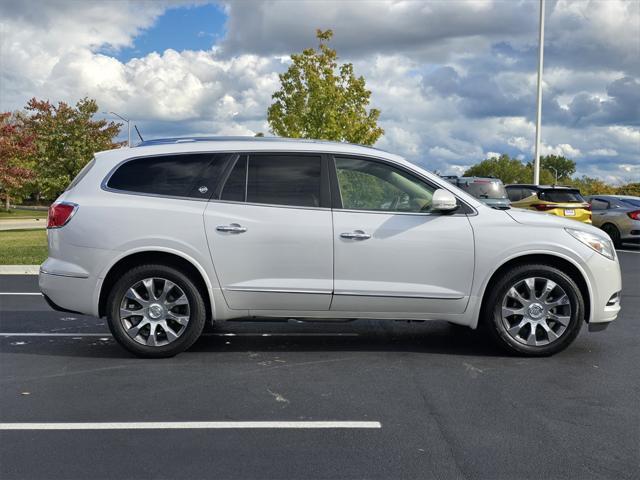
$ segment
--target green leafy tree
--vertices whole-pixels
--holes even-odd
[[[616,194],[621,195],[627,195],[636,196],[640,197],[640,182],[633,183],[628,183],[617,188],[616,190]]]
[[[57,197],[93,156],[95,152],[120,147],[121,143],[114,142],[114,138],[120,133],[121,124],[104,120],[93,120],[94,115],[98,112],[98,106],[95,100],[87,98],[80,99],[74,107],[64,102],[59,102],[57,106],[45,101],[32,98],[26,106],[27,115],[24,121],[27,130],[34,138],[35,149],[29,165],[35,173],[35,179],[28,187],[37,197],[44,196],[49,199]]]
[[[576,173],[576,162],[563,156],[552,155],[548,155],[541,157],[541,168],[550,171],[553,175],[554,180],[555,178],[555,173],[557,170],[558,181],[564,181],[571,178]]]
[[[291,55],[292,64],[285,73],[279,75],[281,88],[271,96],[275,102],[268,108],[268,120],[272,133],[281,136],[296,138],[310,138],[343,141],[368,145],[373,145],[384,132],[377,124],[380,113],[378,109],[367,110],[372,92],[366,89],[365,80],[362,76],[356,78],[352,63],[338,64],[336,51],[327,45],[334,32],[317,30],[316,35],[319,41],[319,49],[309,48],[300,53]]]
[[[600,194],[604,195],[609,194],[616,194],[616,187],[607,184],[601,180],[596,178],[585,176],[570,179],[569,184],[579,189],[582,195],[589,195]]]
[[[25,166],[26,160],[32,153],[34,149],[33,137],[24,129],[20,115],[5,112],[0,114],[0,192],[4,197],[6,210],[9,211],[11,198],[17,196],[24,185],[33,175],[32,170]]]
[[[531,174],[529,169],[520,161],[505,154],[484,160],[465,171],[464,176],[494,177],[502,180],[504,184],[517,183],[527,183],[531,182]]]

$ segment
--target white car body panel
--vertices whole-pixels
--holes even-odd
[[[204,217],[205,230],[224,296],[230,309],[282,309],[329,310],[333,287],[333,248],[331,210],[318,208],[291,208],[274,206],[212,201],[208,204]],[[237,224],[247,230],[240,233],[218,231],[216,227]]]
[[[97,316],[104,279],[117,262],[139,252],[164,252],[176,254],[191,263],[202,276],[208,290],[213,320],[218,321],[253,316],[316,318],[341,318],[438,319],[476,327],[484,293],[493,274],[506,262],[527,255],[549,255],[569,261],[583,275],[590,297],[589,323],[609,322],[616,318],[620,305],[607,306],[610,297],[622,289],[619,262],[607,259],[569,235],[563,226],[601,233],[593,227],[541,213],[513,209],[505,212],[491,209],[450,183],[395,155],[365,147],[344,144],[317,142],[231,140],[227,141],[175,143],[113,150],[96,154],[96,163],[79,184],[58,199],[80,204],[76,214],[66,226],[48,231],[49,257],[41,267],[40,288],[45,295],[61,308]],[[469,215],[416,215],[357,212],[339,210],[274,207],[116,192],[101,188],[104,180],[120,163],[130,158],[188,152],[310,152],[343,154],[382,159],[408,169],[433,184],[450,191],[477,212]],[[218,235],[216,226],[236,222],[249,228],[244,234]],[[369,240],[343,240],[339,234],[360,229],[372,234]]]

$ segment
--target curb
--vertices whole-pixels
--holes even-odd
[[[38,275],[40,267],[40,265],[0,265],[0,275]]]

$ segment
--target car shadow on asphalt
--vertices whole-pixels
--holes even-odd
[[[455,356],[506,357],[510,355],[492,344],[491,340],[483,333],[462,327],[452,326],[445,322],[403,322],[370,320],[338,325],[334,322],[321,323],[315,322],[293,325],[289,323],[261,322],[231,322],[204,334],[190,349],[176,358],[194,355],[251,352],[396,352],[438,354]],[[0,340],[0,351],[5,354],[98,358],[135,358],[122,349],[112,337],[106,335],[89,337],[11,337]]]

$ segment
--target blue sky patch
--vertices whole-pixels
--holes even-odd
[[[226,16],[222,8],[218,5],[206,4],[208,5],[180,7],[169,9],[157,19],[153,26],[143,32],[134,39],[134,47],[124,48],[115,52],[103,52],[115,57],[122,62],[126,62],[133,58],[142,57],[154,51],[160,53],[170,48],[177,51],[190,50],[208,50],[224,36],[224,24],[226,20]]]

